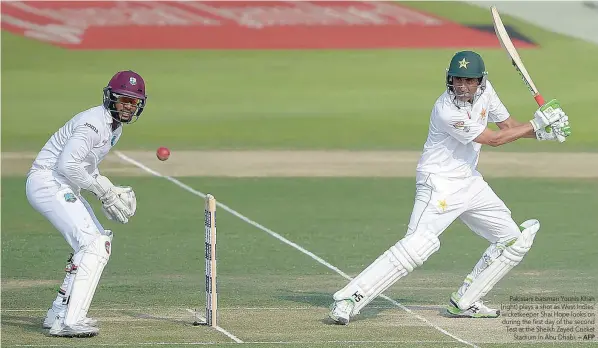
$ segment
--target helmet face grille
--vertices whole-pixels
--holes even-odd
[[[145,83],[142,77],[138,74],[129,70],[127,71],[120,71],[113,76],[103,91],[103,105],[111,114],[114,119],[123,123],[132,123],[136,121],[144,109],[147,98],[145,87]],[[119,97],[124,97],[136,98],[137,100],[134,110],[129,118],[124,119],[120,116],[120,112],[116,108],[116,103],[119,102]]]

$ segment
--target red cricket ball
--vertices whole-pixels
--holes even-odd
[[[170,155],[170,151],[168,148],[164,147],[159,147],[156,152],[156,155],[159,160],[164,161],[168,159]]]

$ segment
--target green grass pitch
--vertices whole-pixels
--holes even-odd
[[[69,247],[57,231],[27,204],[24,174],[10,169],[6,154],[38,152],[50,134],[76,112],[101,102],[101,90],[114,71],[132,68],[146,78],[149,97],[147,109],[136,124],[128,126],[116,150],[154,150],[159,146],[170,146],[175,158],[177,150],[420,150],[425,140],[431,104],[444,90],[445,69],[454,50],[256,51],[68,51],[2,32],[2,98],[1,343],[3,347],[151,347],[232,346],[242,343],[254,347],[508,347],[516,341],[499,320],[453,320],[441,314],[451,292],[456,290],[488,244],[457,222],[441,235],[441,249],[422,266],[384,293],[405,308],[379,297],[346,327],[333,325],[326,319],[332,294],[347,282],[332,266],[352,277],[405,234],[415,191],[413,178],[335,177],[242,178],[181,176],[176,179],[195,190],[212,194],[240,216],[218,207],[218,256],[219,324],[230,336],[208,327],[194,327],[191,311],[204,309],[203,199],[161,177],[110,175],[113,182],[133,185],[138,198],[138,213],[127,226],[109,222],[95,209],[104,226],[115,231],[112,256],[106,268],[89,314],[100,320],[100,336],[85,340],[67,340],[47,337],[40,325],[61,281]],[[595,178],[527,178],[488,178],[489,183],[512,211],[516,222],[537,217],[543,225],[528,256],[487,295],[489,303],[500,306],[516,295],[598,296],[598,260],[595,255],[598,184]],[[539,43],[541,48],[520,51],[533,80],[546,98],[559,98],[571,120],[574,135],[564,144],[523,141],[484,151],[598,153],[598,141],[593,131],[598,74],[595,69],[598,46],[550,33],[505,15],[505,24],[513,25]],[[491,79],[504,103],[521,122],[531,118],[535,109],[534,101],[501,49],[481,50]],[[456,2],[406,2],[410,6],[469,24],[491,24],[490,11]],[[590,347],[594,342],[515,342],[522,347]],[[241,216],[263,227],[248,224]],[[157,162],[143,164],[153,168]]]

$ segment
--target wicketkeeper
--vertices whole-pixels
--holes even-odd
[[[115,74],[103,90],[103,104],[78,113],[50,137],[35,159],[27,176],[26,195],[31,205],[57,228],[74,251],[68,259],[64,281],[43,323],[43,328],[49,328],[49,334],[55,336],[93,336],[98,334],[97,321],[86,316],[103,270],[110,257],[113,232],[104,229],[81,194],[81,189],[92,192],[101,202],[103,213],[110,219],[125,225],[136,211],[136,197],[131,187],[114,186],[109,179],[99,173],[98,166],[118,141],[122,133],[122,125],[135,122],[144,110],[147,98],[144,81],[140,75],[132,71],[122,71]]]

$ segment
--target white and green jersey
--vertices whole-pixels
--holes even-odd
[[[420,159],[417,168],[418,173],[430,173],[449,178],[464,178],[469,177],[477,173],[476,168],[478,162],[481,145],[472,141],[480,135],[487,126],[488,122],[503,122],[509,117],[509,113],[499,98],[491,83],[487,81],[485,90],[473,105],[469,104],[465,107],[457,107],[453,102],[453,98],[446,90],[436,101],[431,113],[428,136]]]
[[[28,175],[40,171],[52,172],[54,179],[61,183],[72,186],[75,192],[80,188],[87,189],[92,183],[92,175],[98,173],[98,165],[118,141],[122,133],[122,126],[113,131],[112,126],[113,120],[110,114],[104,107],[100,105],[81,112],[68,121],[50,137],[37,156],[33,163]]]

